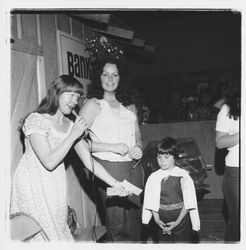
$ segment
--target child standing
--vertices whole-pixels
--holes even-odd
[[[175,166],[175,161],[178,157],[177,146],[177,141],[170,137],[165,137],[157,146],[157,161],[160,169],[150,175],[147,181],[145,189],[142,219],[143,224],[148,224],[153,214],[154,221],[159,226],[159,242],[191,242],[192,231],[200,231],[200,222],[197,205],[196,193],[193,181],[189,175],[185,170]]]

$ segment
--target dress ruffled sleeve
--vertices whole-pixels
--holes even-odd
[[[48,134],[49,129],[49,125],[47,122],[40,114],[36,113],[31,113],[25,120],[25,122],[22,129],[26,137],[32,134],[36,133],[40,135],[44,135],[47,136]]]

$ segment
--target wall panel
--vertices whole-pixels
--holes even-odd
[[[93,37],[93,31],[89,26],[85,25],[84,24],[84,29],[85,39],[91,40]]]
[[[20,121],[30,112],[37,107],[38,103],[37,92],[36,62],[37,56],[19,52],[17,51],[12,51],[11,58],[12,56],[11,67],[11,91],[15,92],[11,97],[11,173],[12,175],[21,157],[23,152],[23,148],[22,143],[20,140],[20,135],[18,131],[18,127],[20,126]],[[21,65],[21,67],[18,66]]]
[[[17,32],[17,19],[16,15],[11,15],[10,19],[11,31],[11,38],[16,38],[18,37]]]
[[[82,30],[82,26],[81,22],[80,22],[76,20],[72,19],[73,35],[74,36],[82,40],[83,40]]]
[[[58,70],[57,51],[57,47],[55,21],[55,15],[51,14],[41,14],[40,16],[41,30],[41,35],[43,51],[45,66],[45,75],[47,88],[50,88],[49,87],[51,83],[58,75]]]
[[[70,34],[70,30],[69,17],[66,15],[62,14],[58,14],[57,16],[58,22],[58,29],[69,34]]]
[[[23,14],[22,16],[21,14],[22,32],[22,39],[26,41],[31,42],[35,44],[37,44],[37,28],[36,15],[34,14]]]

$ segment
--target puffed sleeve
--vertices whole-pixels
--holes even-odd
[[[29,136],[31,134],[36,133],[40,135],[44,135],[47,136],[48,134],[49,129],[49,125],[45,119],[38,113],[31,113],[25,120],[25,122],[22,128],[25,135],[25,136]]]

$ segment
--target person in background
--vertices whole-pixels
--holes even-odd
[[[154,172],[148,177],[145,188],[142,218],[143,224],[148,224],[152,216],[153,216],[155,222],[159,228],[159,242],[167,242],[171,243],[180,242],[187,243],[192,241],[193,229],[197,234],[200,229],[200,220],[197,205],[197,201],[194,183],[187,171],[176,166],[175,165],[175,161],[178,157],[177,146],[177,141],[171,137],[165,137],[157,146],[157,161],[160,169]]]
[[[103,45],[97,42],[90,49],[91,54],[95,56],[92,68],[92,82],[88,91],[89,98],[80,111],[80,115],[86,119],[87,124],[91,131],[91,136],[92,140],[91,147],[93,155],[105,168],[110,174],[121,181],[126,180],[140,188],[142,187],[142,166],[140,160],[143,154],[142,147],[142,137],[137,117],[135,106],[129,102],[129,97],[125,86],[126,82],[126,75],[125,66],[122,53],[117,53],[117,46],[112,46],[115,51],[109,50],[105,50]],[[106,214],[107,241],[112,242],[139,242],[141,239],[141,200],[140,196],[133,195],[126,198],[107,197],[104,187],[102,185],[101,194]],[[109,47],[111,43],[106,43],[104,47]],[[97,51],[93,50],[96,46]]]
[[[61,75],[54,80],[46,96],[38,107],[24,119],[22,129],[25,136],[25,152],[20,161],[15,171],[12,182],[10,212],[10,216],[19,213],[24,213],[34,218],[39,224],[51,241],[56,240],[74,240],[67,224],[68,207],[67,200],[65,165],[63,161],[69,150],[75,146],[78,154],[87,169],[92,170],[91,157],[86,143],[82,138],[84,132],[87,128],[86,120],[79,116],[73,121],[68,118],[78,103],[79,98],[83,93],[83,88],[79,81],[72,77],[67,75]],[[93,165],[95,175],[107,183],[108,185],[119,189],[121,195],[127,195],[127,193],[121,184],[113,177],[98,163],[94,160]],[[34,241],[43,239],[39,232],[33,239]]]
[[[239,149],[239,134],[240,112],[240,98],[241,94],[240,89],[240,77],[239,68],[234,72],[233,81],[229,83],[227,90],[226,99],[225,103],[218,114],[216,124],[216,145],[218,149],[227,148],[228,152],[225,159],[225,164],[226,164],[222,186],[224,195],[228,208],[228,219],[226,225],[225,236],[224,240],[227,242],[234,242],[240,240],[240,172]]]
[[[192,121],[196,120],[197,103],[197,98],[192,96],[191,96],[187,98],[186,103],[186,112],[184,113],[184,117],[186,121]]]
[[[181,94],[179,90],[175,89],[174,89],[170,91],[170,95],[169,104],[168,112],[167,116],[168,122],[175,122],[183,120],[183,118],[184,110],[181,103]]]
[[[219,87],[216,92],[215,94],[215,98],[216,102],[214,104],[212,108],[212,116],[213,120],[214,118],[216,119],[218,112],[219,112],[226,101],[225,96],[226,98],[226,91],[228,84],[228,82],[223,82]]]
[[[212,99],[212,96],[209,90],[207,89],[202,89],[199,93],[199,101],[198,106],[195,113],[195,120],[210,120],[211,118]]]
[[[149,110],[148,106],[144,105],[142,107],[142,117],[143,115],[142,121],[142,125],[147,124],[150,122],[150,108]]]

